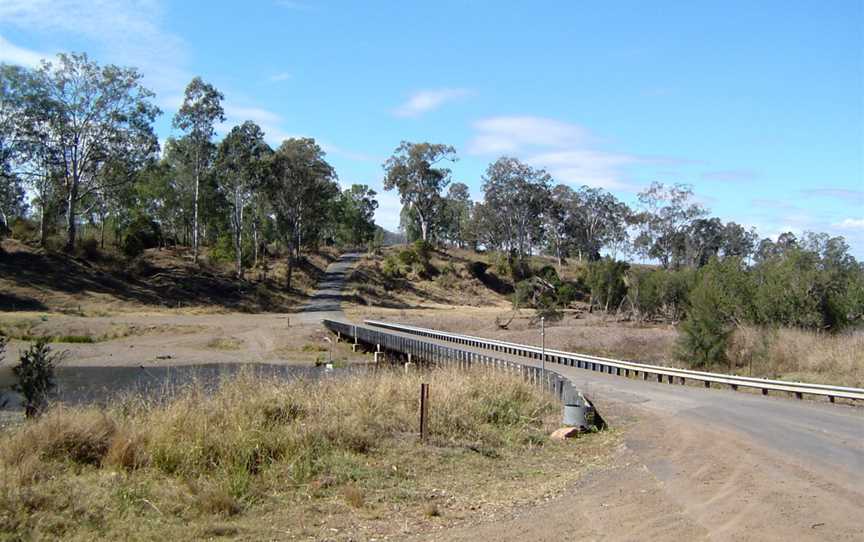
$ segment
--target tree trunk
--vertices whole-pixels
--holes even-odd
[[[100,248],[104,250],[105,231],[105,227],[106,215],[102,214],[100,218]]]
[[[45,237],[46,215],[46,206],[44,202],[44,197],[40,197],[41,201],[41,207],[39,229],[39,245],[44,248],[45,244]]]
[[[257,219],[252,220],[253,247],[253,265],[256,269],[258,266],[259,241],[258,236],[258,228]]]
[[[235,203],[233,220],[235,233],[234,237],[236,261],[236,271],[238,279],[242,279],[242,208],[240,205],[239,190],[235,190]]]
[[[198,221],[199,203],[199,191],[200,169],[199,151],[196,146],[195,188],[194,193],[193,228],[193,253],[194,263],[197,264],[199,255],[199,225]]]
[[[77,197],[78,183],[73,181],[67,197],[67,240],[65,248],[66,252],[71,252],[74,248],[76,238],[75,207]]]
[[[289,249],[287,264],[286,279],[286,288],[290,293],[292,286],[292,278],[294,263],[294,259],[293,252]]]

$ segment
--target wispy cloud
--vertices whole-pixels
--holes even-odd
[[[536,167],[542,167],[551,173],[556,181],[577,185],[586,185],[611,189],[633,190],[632,184],[625,179],[624,169],[635,164],[661,164],[678,163],[675,159],[660,157],[642,157],[637,155],[603,150],[596,148],[601,141],[586,128],[580,125],[543,117],[531,116],[501,116],[482,119],[474,123],[475,136],[468,143],[468,153],[476,155],[510,155],[518,157]]]
[[[588,130],[578,125],[542,117],[530,116],[503,116],[483,119],[473,123],[476,134],[469,144],[468,151],[473,154],[515,153],[529,147],[550,147],[561,148],[587,145],[593,139]]]
[[[470,91],[465,89],[453,88],[442,88],[444,89],[426,90],[417,92],[410,96],[407,101],[394,110],[395,115],[401,117],[416,117],[440,107],[446,103],[458,100],[470,95]]]
[[[102,61],[134,66],[142,71],[146,85],[153,89],[161,99],[181,93],[191,76],[184,68],[186,56],[186,46],[181,38],[163,29],[164,12],[159,0],[3,0],[0,4],[0,23],[21,29],[34,37],[41,35],[50,41],[66,37],[83,38],[91,44],[87,50]],[[19,46],[6,42],[0,48],[7,52],[11,46],[20,50]]]
[[[846,230],[860,230],[864,231],[864,218],[859,219],[853,218],[847,218],[839,223],[835,224],[835,227]]]
[[[752,180],[758,177],[758,175],[755,171],[747,169],[738,169],[734,170],[726,170],[705,172],[700,175],[703,180],[731,182],[740,182]]]
[[[40,65],[42,59],[50,58],[52,55],[42,53],[14,45],[2,36],[0,36],[0,62],[18,65],[32,68]]]
[[[291,78],[291,74],[287,72],[283,72],[275,74],[274,74],[269,77],[269,80],[273,82],[280,82],[285,81]]]

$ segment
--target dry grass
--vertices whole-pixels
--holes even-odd
[[[515,496],[535,498],[579,475],[579,466],[597,459],[610,437],[600,434],[576,442],[552,443],[545,437],[556,425],[560,410],[551,399],[517,379],[497,373],[436,371],[409,375],[387,372],[291,383],[264,381],[245,374],[234,378],[209,395],[196,387],[156,402],[132,399],[107,408],[56,408],[38,420],[7,431],[0,446],[0,538],[189,538],[216,531],[256,538],[280,537],[270,527],[277,524],[282,532],[303,536],[310,524],[325,528],[364,525],[384,531],[393,528],[392,515],[419,525],[448,510],[467,510],[481,497],[489,506],[509,504]],[[418,388],[421,381],[431,384],[430,444],[420,446],[416,437]],[[446,492],[447,500],[435,502],[435,514],[429,512],[430,492]],[[546,481],[546,472],[557,469],[565,471]]]
[[[839,384],[856,387],[864,387],[864,330],[855,330],[837,335],[792,329],[767,330],[749,327],[740,329],[733,334],[727,354],[737,372],[749,374],[751,366],[753,376],[822,383]]]

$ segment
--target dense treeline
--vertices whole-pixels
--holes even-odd
[[[105,247],[106,238],[131,259],[149,248],[176,245],[188,246],[196,263],[204,246],[208,257],[233,262],[238,278],[248,269],[264,266],[276,252],[285,257],[287,286],[304,251],[326,244],[361,246],[386,242],[387,234],[373,223],[377,194],[364,184],[341,190],[335,171],[314,139],[292,138],[271,149],[261,128],[249,120],[234,127],[218,142],[215,129],[224,121],[223,94],[200,78],[192,79],[172,123],[177,135],[160,147],[152,126],[160,112],[137,69],[98,65],[83,54],[61,55],[36,70],[0,64],[0,231],[46,246],[60,238],[66,251],[81,249],[80,229],[87,228],[86,246]],[[861,320],[864,310],[864,272],[842,238],[806,232],[800,239],[790,233],[761,240],[755,230],[710,216],[687,185],[654,183],[639,193],[632,207],[604,189],[557,184],[549,173],[505,155],[489,165],[482,177],[482,201],[472,201],[467,184],[453,181],[449,165],[457,160],[455,147],[443,144],[402,142],[384,165],[384,189],[398,191],[402,204],[401,226],[408,241],[420,241],[415,250],[406,252],[401,265],[423,266],[424,256],[435,243],[495,252],[514,286],[516,303],[551,315],[584,294],[592,307],[643,321],[683,322],[685,351],[702,364],[722,359],[722,343],[736,325],[787,326],[834,332]],[[566,281],[557,275],[566,260],[581,262],[583,271],[578,279]],[[558,266],[531,267],[531,256],[551,255]],[[660,266],[632,266],[624,260],[634,255]]]
[[[682,357],[699,366],[723,361],[729,336],[739,326],[788,327],[837,332],[864,318],[864,268],[849,252],[845,239],[806,231],[800,239],[791,233],[761,240],[755,230],[711,216],[696,200],[689,185],[654,183],[638,194],[634,209],[604,190],[585,186],[577,189],[555,183],[549,173],[505,156],[490,164],[483,177],[483,202],[472,202],[464,183],[450,183],[451,172],[441,163],[457,159],[452,146],[403,142],[385,166],[387,189],[398,188],[403,203],[402,224],[409,238],[424,244],[437,242],[497,252],[505,259],[504,269],[514,284],[514,306],[531,306],[547,317],[555,317],[582,292],[591,306],[639,321],[682,322]],[[565,259],[574,259],[583,264],[581,274],[570,282],[562,280],[554,267],[530,265],[531,255],[552,255],[560,268]],[[632,265],[616,258],[634,255],[661,265]],[[386,268],[396,268],[399,262],[393,261]]]
[[[373,217],[377,204],[375,192],[362,184],[342,190],[322,148],[312,139],[287,139],[276,150],[267,145],[263,130],[250,120],[232,128],[221,141],[215,141],[216,127],[224,121],[223,94],[196,76],[186,88],[184,101],[172,120],[178,133],[160,149],[152,124],[161,111],[153,104],[154,94],[141,85],[141,75],[136,69],[99,65],[82,54],[63,55],[35,70],[0,64],[0,232],[30,238],[44,246],[61,235],[67,252],[80,248],[79,231],[83,227],[99,233],[86,241],[105,247],[106,235],[130,258],[146,249],[170,245],[188,245],[197,263],[201,246],[208,246],[210,258],[234,261],[238,278],[247,268],[260,266],[262,254],[279,249],[287,258],[287,286],[291,285],[291,272],[303,250],[326,244],[363,245],[377,237]],[[27,189],[33,196],[30,209],[25,196]]]

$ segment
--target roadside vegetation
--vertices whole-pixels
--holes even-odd
[[[354,538],[361,530],[367,537],[416,530],[537,498],[562,488],[590,463],[598,461],[611,436],[599,434],[563,443],[548,441],[560,418],[560,407],[549,397],[516,378],[493,372],[453,373],[445,369],[425,373],[380,372],[312,381],[263,381],[245,374],[225,382],[213,393],[194,386],[151,401],[133,397],[106,407],[52,408],[38,418],[5,431],[0,448],[0,533],[13,538],[115,539],[120,538],[183,539],[230,535],[248,538],[299,537]],[[417,438],[417,398],[420,381],[431,384],[430,440],[422,445]]]

